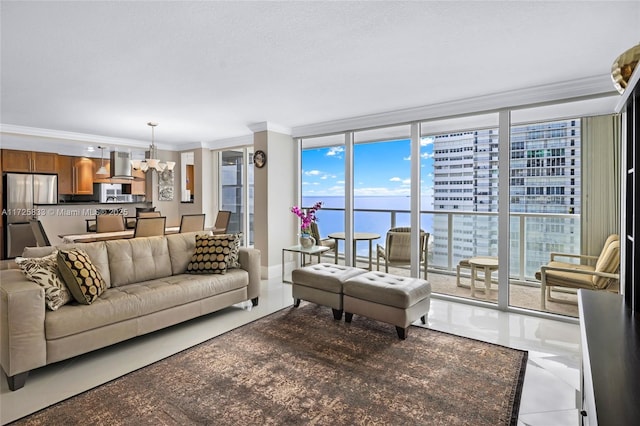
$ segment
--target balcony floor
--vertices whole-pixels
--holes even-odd
[[[484,281],[476,282],[476,288],[475,297],[472,298],[469,286],[470,281],[468,271],[462,272],[461,283],[464,287],[457,287],[455,272],[445,272],[429,271],[428,279],[432,286],[432,292],[464,298],[486,301],[484,293]],[[510,297],[510,304],[515,307],[540,311],[540,287],[527,285],[513,282],[511,286]],[[549,301],[546,302],[546,312],[574,317],[578,317],[577,297],[575,293],[554,292],[552,297],[573,302],[576,304],[568,304]],[[390,267],[389,272],[396,275],[409,276],[409,269],[402,267]],[[487,301],[497,303],[498,291],[498,284],[494,282]],[[363,258],[357,258],[357,266],[361,268],[368,268],[368,262]],[[333,255],[322,256],[322,262],[334,263]],[[494,273],[493,278],[495,282],[497,276]],[[376,269],[375,260],[372,269]],[[338,263],[343,263],[341,258]]]

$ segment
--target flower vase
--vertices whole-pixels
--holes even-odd
[[[308,249],[314,246],[316,242],[314,238],[309,234],[300,234],[299,239],[300,244],[303,248]]]

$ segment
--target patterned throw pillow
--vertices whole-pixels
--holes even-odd
[[[39,258],[28,258],[18,257],[14,260],[20,267],[27,278],[44,288],[46,305],[50,310],[54,311],[65,304],[73,300],[72,296],[62,280],[60,278],[58,273],[57,258],[57,250],[49,255]]]
[[[90,258],[85,251],[78,249],[73,249],[69,250],[60,250],[58,253],[58,268],[65,283],[76,301],[82,304],[90,304],[96,300],[106,289],[106,284],[99,272],[91,262]]]
[[[225,274],[231,251],[235,240],[234,235],[196,235],[196,242],[194,252],[185,272],[193,274]]]
[[[230,246],[231,250],[227,264],[227,269],[240,268],[239,257],[239,250],[242,236],[242,232],[237,234],[214,235],[214,237],[226,236],[231,235],[234,239]]]

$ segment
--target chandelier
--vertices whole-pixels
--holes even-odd
[[[151,127],[151,143],[149,151],[149,158],[142,160],[131,160],[131,164],[134,170],[141,170],[145,172],[149,170],[155,170],[159,172],[163,172],[165,170],[173,170],[176,162],[170,161],[163,162],[158,159],[157,153],[157,149],[154,142],[154,130],[158,123],[154,122],[148,122],[147,125]]]

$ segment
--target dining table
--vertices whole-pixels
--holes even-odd
[[[373,244],[373,240],[379,239],[381,236],[375,233],[361,232],[354,232],[353,235],[353,251],[352,249],[353,261],[352,266],[356,266],[356,245],[357,241],[369,241],[369,270],[372,270],[372,262]],[[328,237],[337,240],[346,240],[346,236],[345,232],[336,232],[328,234]],[[334,250],[335,256],[335,263],[338,264],[338,248],[336,243],[336,249]]]
[[[69,234],[57,235],[61,238],[63,243],[82,243],[120,239],[126,239],[133,238],[135,230],[133,229],[127,229],[122,231],[105,232],[101,233],[92,232],[88,232],[76,234]],[[179,226],[165,227],[165,234],[178,233],[180,228]]]

